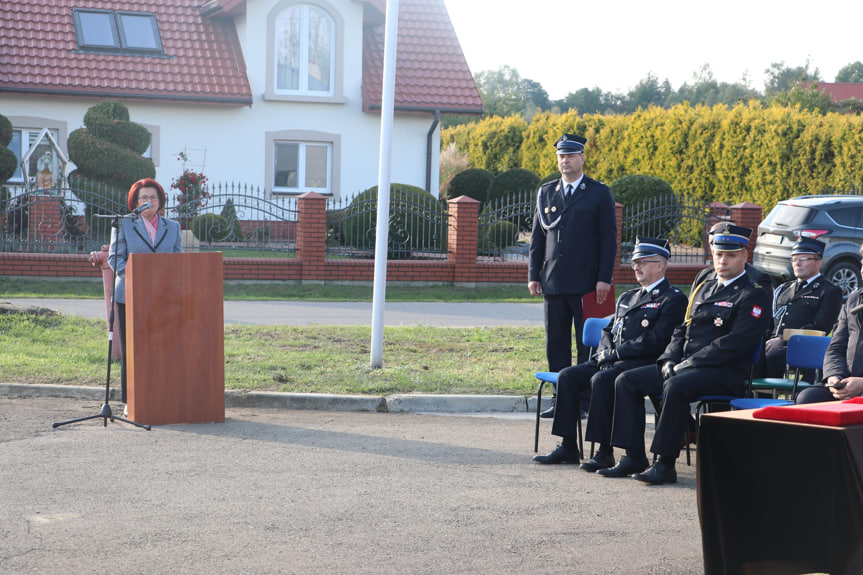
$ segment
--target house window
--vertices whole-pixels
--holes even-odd
[[[312,191],[324,194],[332,194],[331,180],[332,152],[332,144],[319,142],[275,141],[273,153],[273,192],[296,193]]]
[[[79,49],[88,50],[107,51],[121,53],[162,53],[162,47],[156,18],[153,14],[136,12],[84,9],[73,9],[73,17]]]
[[[30,177],[39,188],[52,188],[58,180],[59,175],[58,168],[58,160],[49,141],[44,139],[37,142],[42,129],[13,129],[12,140],[8,146],[16,156],[16,171],[9,180],[10,183],[24,183],[24,172],[21,162],[22,158],[36,145],[36,148],[30,156],[28,170]],[[55,141],[60,142],[58,130],[49,130]]]
[[[275,19],[275,85],[276,93],[300,95],[334,95],[334,89],[336,24],[330,14],[315,5],[299,4],[290,7],[281,12]]]

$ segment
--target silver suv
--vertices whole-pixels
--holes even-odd
[[[863,243],[863,195],[822,195],[818,196],[803,196],[781,201],[773,208],[758,228],[757,244],[753,254],[753,265],[781,281],[786,281],[794,277],[790,261],[790,252],[793,243],[799,235],[820,239],[826,244],[821,273],[833,283],[841,288],[846,296],[861,285],[861,261],[860,248]]]

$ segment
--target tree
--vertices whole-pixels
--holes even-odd
[[[659,80],[653,73],[649,73],[646,78],[643,79],[627,94],[625,103],[627,112],[633,112],[640,108],[646,109],[651,106],[656,106],[661,107],[665,105],[669,97],[674,92],[667,78],[661,84]]]
[[[732,106],[741,101],[746,101],[754,99],[761,99],[761,94],[750,87],[745,76],[740,82],[732,84],[724,82],[719,83],[714,78],[709,64],[704,64],[700,70],[693,74],[692,84],[684,83],[677,92],[669,98],[667,107],[686,102],[696,105],[712,106],[718,104],[724,104]]]
[[[534,115],[537,109],[546,110],[550,107],[547,92],[535,81],[521,78],[517,70],[509,66],[503,66],[495,71],[481,71],[474,77],[484,104],[484,117],[497,115],[503,117],[519,114],[528,119]]]
[[[846,65],[840,69],[835,78],[835,82],[840,83],[863,83],[863,63],[857,61]]]
[[[768,99],[772,98],[781,93],[787,92],[796,86],[799,87],[805,82],[817,82],[821,80],[819,70],[809,71],[809,64],[808,60],[804,66],[793,68],[785,66],[784,62],[776,63],[772,63],[770,68],[766,69],[767,79],[765,83],[765,94]]]

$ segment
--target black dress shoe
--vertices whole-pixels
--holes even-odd
[[[580,459],[580,454],[578,449],[574,449],[561,443],[555,450],[545,455],[534,455],[533,460],[539,463],[546,464],[573,463],[579,463]]]
[[[657,485],[665,483],[676,483],[677,479],[677,474],[675,468],[667,465],[658,460],[646,472],[633,474],[633,478],[639,481],[653,485]]]
[[[601,452],[596,454],[596,456],[580,465],[580,468],[592,473],[602,469],[612,468],[615,464],[615,459],[613,455],[609,453],[606,454]]]
[[[554,396],[551,400],[551,404],[549,408],[541,412],[540,415],[541,418],[554,418],[555,413],[555,409],[556,399]]]
[[[599,469],[595,472],[605,477],[628,477],[645,470],[649,466],[646,457],[643,461],[634,459],[628,456],[624,456],[617,465],[609,468]]]

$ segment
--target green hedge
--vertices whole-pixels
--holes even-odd
[[[670,109],[652,108],[624,116],[579,115],[574,111],[563,114],[540,113],[529,123],[512,118],[493,118],[444,130],[441,139],[442,148],[454,141],[460,150],[468,152],[471,166],[500,171],[500,158],[507,157],[510,161],[505,168],[525,168],[537,174],[552,174],[557,169],[553,143],[563,133],[577,133],[587,137],[585,173],[608,184],[631,174],[650,174],[669,183],[679,198],[689,201],[722,201],[729,204],[752,202],[770,209],[777,201],[798,195],[863,189],[863,116],[832,113],[824,115],[776,105],[768,106],[754,101],[730,107],[721,104],[714,107],[679,105]],[[499,149],[503,141],[516,146],[505,154]]]

